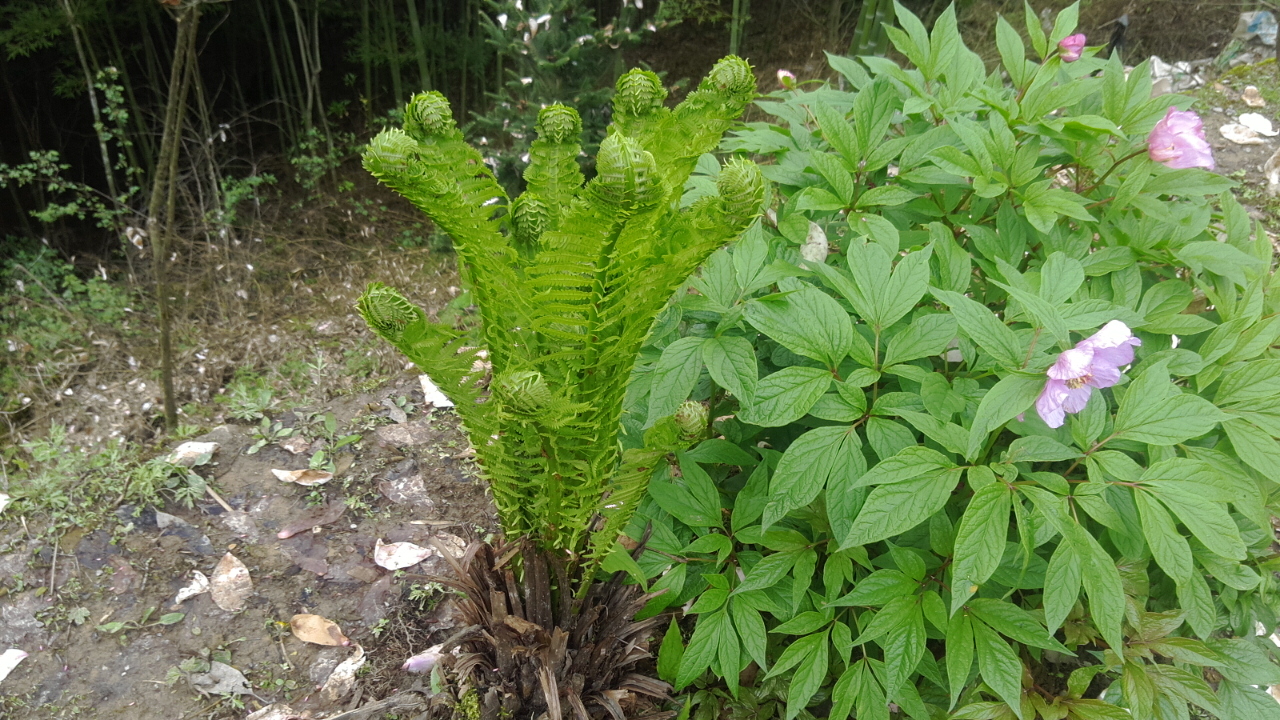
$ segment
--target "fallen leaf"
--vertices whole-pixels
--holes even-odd
[[[290,706],[284,704],[276,703],[262,708],[248,715],[244,720],[291,720],[298,715]]]
[[[231,553],[226,553],[216,567],[210,582],[210,592],[213,600],[218,607],[226,611],[235,612],[242,609],[254,589],[248,568]]]
[[[304,438],[298,435],[294,435],[277,443],[281,447],[296,455],[307,452],[310,448],[310,443]]]
[[[438,408],[443,408],[454,407],[454,403],[446,397],[428,376],[424,374],[419,376],[420,382],[424,397],[424,403],[431,404]]]
[[[1257,108],[1265,107],[1266,103],[1265,99],[1260,94],[1259,89],[1255,86],[1250,85],[1246,86],[1242,94],[1242,98],[1246,105]]]
[[[431,555],[433,551],[429,548],[425,548],[409,542],[401,542],[386,544],[379,538],[376,543],[373,556],[376,564],[388,570],[398,570],[415,565]]]
[[[192,572],[193,578],[191,583],[179,590],[174,599],[173,606],[178,606],[186,600],[210,590],[210,582],[207,576],[198,570]]]
[[[217,661],[212,661],[209,672],[193,674],[189,677],[190,684],[198,691],[205,695],[244,694],[253,694],[252,689],[244,675],[233,667]]]
[[[327,505],[311,509],[287,525],[276,534],[279,539],[285,539],[304,531],[308,531],[315,527],[326,525],[334,522],[340,518],[347,508],[344,501],[338,499],[330,501]]]
[[[1219,127],[1219,133],[1226,139],[1236,144],[1245,145],[1265,144],[1265,140],[1254,130],[1240,123],[1228,123]]]
[[[430,648],[409,658],[403,663],[401,670],[413,673],[429,673],[434,667],[442,655],[441,651],[443,646],[441,643]]]
[[[28,657],[29,654],[19,649],[8,649],[4,653],[0,653],[0,682],[2,682],[19,663],[24,659]]]
[[[299,470],[288,470],[272,469],[272,473],[281,481],[295,483],[302,486],[311,486],[320,485],[326,483],[333,478],[333,473],[322,471],[309,469]]]
[[[1280,132],[1274,130],[1271,121],[1266,117],[1258,113],[1245,113],[1240,115],[1238,119],[1239,123],[1253,130],[1262,135],[1273,137],[1280,135]]]
[[[398,424],[406,423],[408,419],[406,412],[403,409],[396,405],[394,400],[389,397],[383,400],[381,404],[388,410],[388,417]]]
[[[320,689],[322,696],[330,702],[337,702],[350,693],[354,686],[356,678],[356,674],[365,662],[363,647],[357,645],[355,653],[349,658],[338,665]]]
[[[345,635],[337,624],[321,616],[312,614],[298,614],[291,617],[290,624],[294,636],[303,641],[319,645],[334,646],[346,646],[352,643]]]
[[[454,558],[459,559],[465,554],[468,543],[460,537],[450,533],[442,532],[438,532],[435,537],[437,542],[444,546]]]

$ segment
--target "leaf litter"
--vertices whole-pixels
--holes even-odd
[[[336,623],[319,615],[311,614],[295,614],[290,621],[290,625],[293,635],[300,640],[310,643],[328,646],[349,646],[351,642]]]
[[[247,567],[229,551],[223,557],[216,567],[210,582],[210,593],[216,605],[224,611],[236,612],[244,608],[248,598],[253,592],[253,583]]]

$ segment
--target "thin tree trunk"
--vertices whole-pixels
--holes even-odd
[[[293,115],[290,111],[291,104],[288,98],[288,91],[283,72],[275,48],[275,43],[269,18],[263,7],[263,2],[255,2],[262,25],[263,34],[272,70],[272,79],[275,92],[281,108],[279,112],[279,126],[282,136],[282,144],[287,145],[298,135]]]
[[[392,105],[394,107],[404,102],[400,63],[400,54],[397,35],[394,23],[394,8],[391,0],[386,0],[385,4],[386,8],[382,14],[383,18],[383,27],[387,53],[391,73],[394,97]]]
[[[177,165],[181,147],[180,137],[185,107],[185,97],[193,71],[195,40],[199,17],[199,4],[188,7],[177,20],[179,27],[171,68],[160,154],[148,206],[147,230],[152,242],[157,303],[159,315],[161,365],[166,425],[171,430],[176,427],[177,421],[173,379],[170,311],[167,282],[169,255],[169,239],[174,221]],[[161,205],[164,201],[165,213],[161,221]]]
[[[89,63],[81,36],[79,27],[69,0],[62,0],[63,8],[75,46],[80,65],[85,77],[87,91],[92,111],[95,132],[97,136],[100,153],[109,193],[113,203],[119,199],[107,141],[106,126],[102,119],[94,85],[94,75]]]
[[[295,97],[291,104],[296,114],[302,118],[303,124],[302,128],[304,132],[312,128],[310,113],[303,113],[302,108],[305,104],[305,90],[293,58],[293,49],[288,30],[288,23],[285,19],[279,2],[274,4],[278,21],[280,25],[279,38],[284,48],[282,54],[283,65],[293,86]],[[296,142],[298,136],[296,134],[291,141]],[[271,42],[275,42],[275,38],[271,38]]]
[[[406,0],[406,5],[408,12],[410,31],[414,44],[420,77],[419,86],[419,91],[425,91],[431,89],[431,78],[427,58],[427,54],[417,8],[417,0]]]
[[[371,53],[372,45],[370,15],[370,0],[362,0],[361,7],[361,57],[363,74],[366,118],[367,123],[372,116],[374,103],[372,79],[372,62]]]

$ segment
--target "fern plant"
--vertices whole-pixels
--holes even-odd
[[[721,175],[720,194],[681,212],[677,202],[698,157],[712,148],[754,95],[755,81],[748,63],[732,57],[719,62],[699,89],[673,110],[662,106],[666,93],[656,75],[635,69],[619,80],[614,119],[597,159],[598,176],[585,185],[577,163],[581,123],[575,110],[557,103],[541,110],[523,195],[510,200],[476,150],[464,142],[441,93],[420,93],[406,106],[404,130],[386,130],[374,139],[365,156],[365,166],[378,179],[410,200],[452,237],[460,260],[469,267],[482,323],[480,347],[468,347],[464,333],[428,321],[425,313],[389,287],[373,283],[358,304],[369,325],[433,378],[453,400],[471,436],[479,465],[489,480],[505,533],[510,537],[535,539],[542,548],[582,552],[591,520],[597,513],[608,518],[595,546],[608,550],[649,477],[646,471],[679,440],[673,428],[654,434],[646,448],[620,453],[618,432],[623,396],[638,349],[670,295],[707,256],[740,233],[759,214],[764,181],[753,163],[732,160]],[[494,376],[487,392],[471,368],[486,350]]]

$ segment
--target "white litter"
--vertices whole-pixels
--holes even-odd
[[[812,263],[825,263],[829,250],[829,244],[827,236],[822,227],[813,221],[809,221],[809,228],[806,239],[799,252],[803,259]]]
[[[1266,142],[1256,131],[1246,126],[1239,123],[1228,123],[1219,127],[1219,133],[1226,139],[1236,144],[1243,145],[1260,145]]]
[[[207,576],[197,570],[193,572],[193,579],[190,584],[180,589],[176,595],[173,604],[176,607],[188,599],[206,592],[210,589],[210,581]]]
[[[420,376],[420,382],[424,397],[424,403],[432,404],[434,407],[443,408],[454,407],[454,403],[441,391],[427,375],[424,374]]]
[[[4,512],[3,511],[11,501],[11,497],[5,493],[0,493],[0,512]]]
[[[1242,96],[1244,103],[1250,107],[1260,108],[1266,106],[1266,101],[1261,95],[1259,89],[1255,86],[1250,85],[1245,87]]]
[[[24,659],[28,657],[29,654],[19,649],[8,649],[4,653],[0,653],[0,681],[3,681],[12,670]]]
[[[191,467],[196,464],[202,464],[201,457],[206,461],[217,451],[219,444],[215,442],[185,442],[178,446],[169,456],[168,462],[185,467]]]
[[[376,564],[386,569],[394,571],[415,565],[433,554],[433,549],[425,548],[409,542],[399,542],[386,544],[379,538],[376,542],[374,553],[374,560]]]
[[[1273,129],[1271,121],[1266,117],[1258,113],[1245,113],[1240,115],[1238,119],[1239,123],[1261,134],[1272,138],[1280,133]]]

